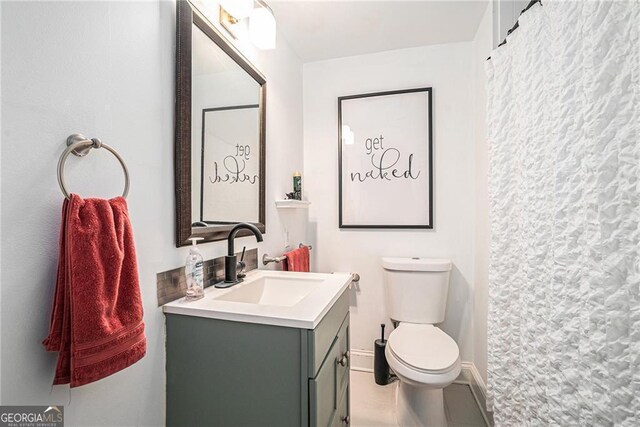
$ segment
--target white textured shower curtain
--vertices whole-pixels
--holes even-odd
[[[496,49],[488,63],[488,119],[490,154],[490,212],[491,234],[489,276],[488,391],[497,426],[555,425],[564,426],[640,426],[640,3],[633,1],[542,1],[520,17],[520,27],[509,37],[506,45]]]

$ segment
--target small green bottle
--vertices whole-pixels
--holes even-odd
[[[302,178],[300,172],[296,171],[293,175],[293,185],[294,199],[298,200],[302,200]]]

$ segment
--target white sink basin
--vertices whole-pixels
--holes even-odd
[[[188,302],[183,298],[164,305],[162,310],[166,313],[185,315],[300,328],[314,329],[323,317],[348,286],[351,281],[351,273],[337,273],[333,274],[284,272],[265,270],[255,270],[248,273],[244,282],[225,289],[210,287],[205,290],[205,297],[200,300]]]
[[[218,300],[253,304],[277,306],[285,306],[289,307],[295,305],[320,285],[325,279],[312,277],[308,278],[292,277],[267,276],[265,277],[259,277],[251,281],[247,281],[234,286],[230,291],[214,298]]]

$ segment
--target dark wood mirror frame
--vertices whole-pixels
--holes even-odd
[[[176,247],[190,245],[189,237],[203,237],[202,243],[227,239],[230,229],[237,223],[225,223],[215,224],[209,227],[192,228],[191,149],[192,145],[191,134],[192,46],[192,25],[196,26],[204,33],[260,85],[259,102],[259,116],[260,120],[259,131],[259,223],[254,223],[262,233],[266,231],[265,225],[266,127],[266,79],[223,35],[186,0],[177,0],[177,9],[176,78],[175,119],[175,184],[176,206]],[[241,236],[250,235],[250,231],[242,230],[237,234]]]

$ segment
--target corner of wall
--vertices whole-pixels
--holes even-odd
[[[484,14],[473,41],[474,92],[475,140],[475,185],[474,198],[475,210],[474,233],[474,265],[473,338],[473,362],[482,380],[486,382],[487,362],[487,342],[488,272],[488,251],[489,233],[488,210],[488,147],[486,137],[486,121],[485,62],[490,53],[493,46],[494,30],[494,3],[490,2]]]

